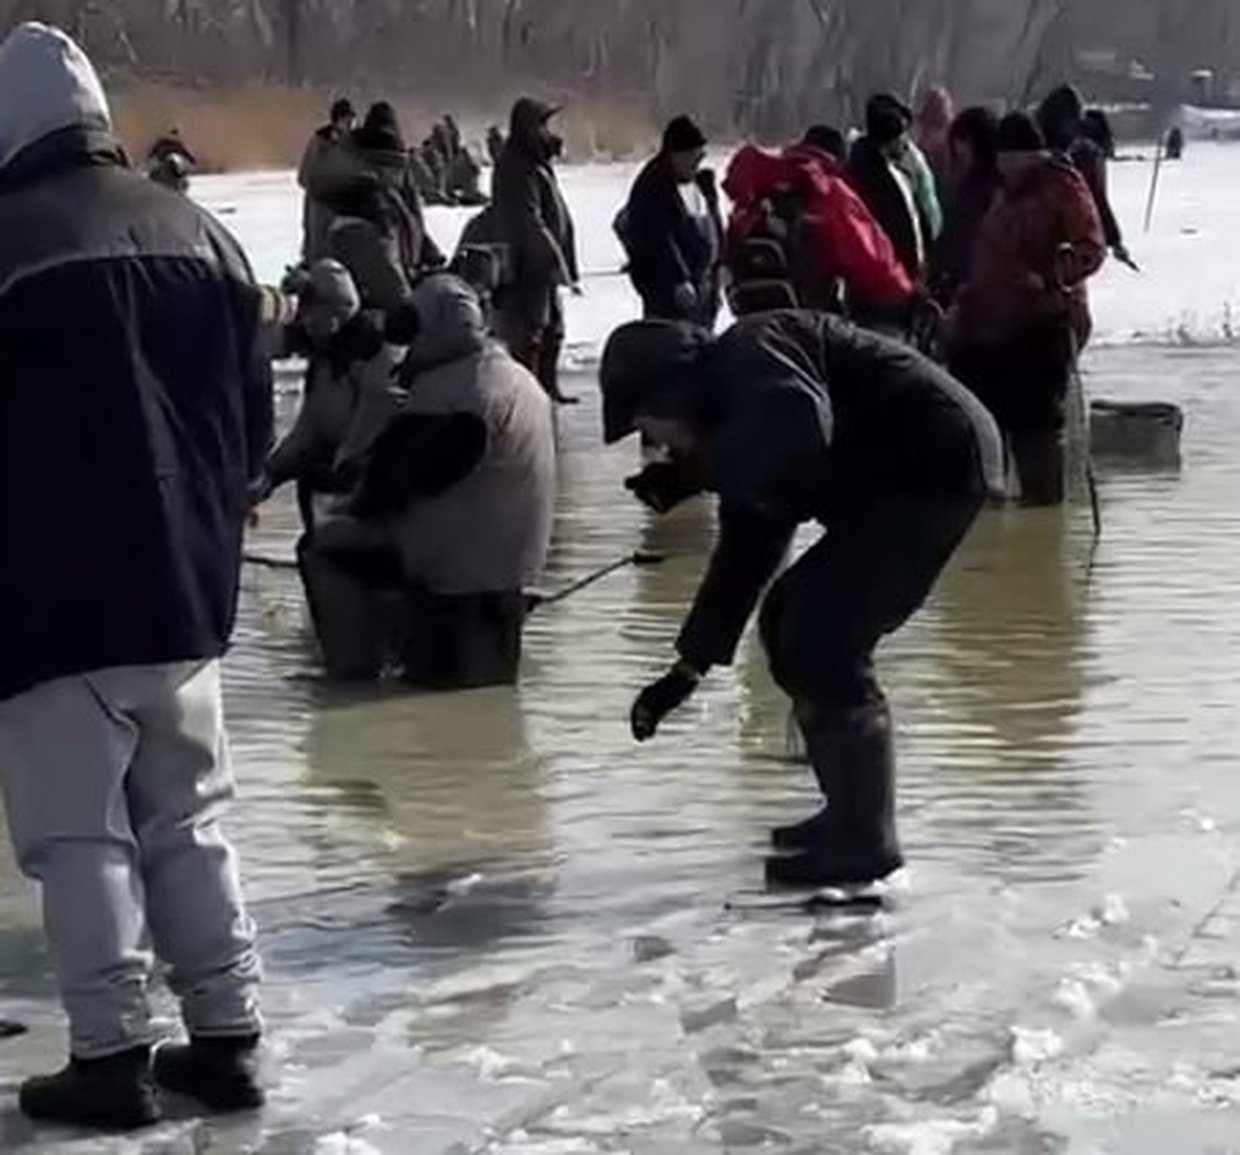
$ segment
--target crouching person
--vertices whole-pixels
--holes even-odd
[[[257,1075],[259,965],[234,853],[219,823],[234,790],[223,717],[219,664],[234,622],[247,491],[268,447],[272,420],[271,373],[261,347],[260,298],[238,245],[205,212],[127,168],[99,79],[83,52],[60,31],[25,23],[0,46],[0,425],[0,778],[17,862],[40,886],[51,959],[69,1022],[71,1062],[60,1074],[29,1080],[20,1091],[20,1109],[34,1119],[96,1128],[131,1129],[154,1123],[161,1115],[154,1085],[194,1097],[210,1110],[251,1110],[264,1101]],[[191,1042],[151,1051],[157,1035],[147,997],[156,959],[165,965]],[[56,317],[67,299],[87,340],[69,341]],[[45,452],[52,443],[64,450],[50,472]]]
[[[787,853],[767,860],[770,883],[821,887],[866,884],[888,877],[904,863],[896,831],[895,766],[891,717],[872,665],[876,645],[919,609],[983,504],[1001,482],[1001,450],[995,425],[980,403],[944,371],[911,349],[823,314],[783,311],[745,319],[717,339],[687,325],[644,321],[617,330],[607,346],[602,369],[605,439],[614,443],[637,429],[673,452],[682,472],[696,468],[699,488],[719,494],[719,534],[712,560],[680,638],[675,666],[637,698],[630,721],[637,741],[651,739],[666,716],[687,700],[713,665],[730,665],[748,619],[789,550],[799,524],[818,520],[827,533],[773,584],[761,612],[762,635],[775,679],[792,700],[826,808],[808,821],[773,832],[774,845]],[[665,509],[670,503],[653,493],[649,504]]]

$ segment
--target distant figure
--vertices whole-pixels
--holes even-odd
[[[435,273],[416,286],[406,322],[409,349],[394,381],[385,359],[373,373],[370,363],[356,363],[360,377],[351,385],[338,377],[330,392],[306,398],[321,414],[304,419],[312,426],[334,429],[335,469],[355,483],[337,509],[297,549],[309,601],[330,674],[338,678],[372,680],[394,661],[406,682],[423,689],[452,690],[517,682],[528,591],[540,580],[550,541],[555,490],[554,436],[549,400],[535,379],[486,334],[480,303],[465,284],[453,276]],[[328,340],[348,345],[327,363],[341,365],[357,347],[342,327]],[[272,469],[286,472],[285,441],[272,457]],[[373,333],[366,348],[381,349],[382,338]]]
[[[505,143],[505,135],[498,125],[492,125],[488,130],[486,140],[487,153],[492,165],[498,165]]]
[[[307,145],[298,172],[298,182],[304,193],[302,261],[310,265],[325,254],[326,236],[332,213],[309,192],[315,186],[328,151],[345,144],[357,125],[357,114],[350,100],[342,98],[335,101],[331,106],[328,123],[316,130]]]
[[[147,155],[147,174],[152,181],[179,193],[187,193],[189,188],[189,177],[197,165],[197,160],[185,144],[177,127],[173,127],[154,142]]]
[[[441,267],[445,259],[426,229],[421,196],[396,114],[391,105],[381,101],[370,108],[363,123],[340,145],[326,151],[312,175],[309,192],[328,210],[329,218],[323,251],[344,264],[356,282],[365,308],[391,311],[408,303],[413,283],[429,269]]]
[[[940,195],[945,192],[951,177],[951,156],[949,142],[949,131],[954,119],[954,105],[951,95],[945,87],[937,86],[928,89],[922,96],[917,106],[911,138],[926,158],[934,175]]]
[[[638,175],[616,227],[629,259],[629,276],[643,303],[644,315],[649,319],[686,320],[713,331],[720,306],[720,272],[723,254],[723,225],[714,173],[703,167],[708,139],[689,117],[677,117],[666,127],[660,151]]]
[[[1081,174],[1064,153],[1051,151],[1032,117],[1014,112],[1000,122],[997,132],[998,167],[1004,184],[976,239],[970,272],[958,295],[949,326],[949,363],[953,373],[979,397],[999,423],[1017,471],[1025,505],[1061,505],[1065,495],[1064,458],[1065,406],[1075,359],[1089,338],[1091,321],[1086,283],[1105,260],[1105,240],[1095,201]]]
[[[730,302],[737,316],[777,308],[801,308],[827,312],[847,312],[859,318],[896,317],[908,311],[914,284],[897,258],[891,241],[847,180],[842,166],[830,153],[811,142],[823,138],[817,132],[778,156],[749,145],[741,149],[729,164],[723,187],[733,203],[726,248],[731,285]]]
[[[1055,90],[1046,98],[1038,109],[1037,120],[1048,147],[1069,157],[1083,176],[1093,195],[1103,225],[1107,248],[1123,263],[1132,264],[1132,258],[1125,245],[1121,227],[1109,199],[1106,153],[1084,132],[1085,105],[1080,93],[1074,86],[1064,85]]]
[[[945,200],[944,227],[932,255],[929,282],[934,298],[947,307],[970,275],[976,241],[985,220],[1001,188],[997,149],[998,117],[990,108],[974,107],[962,111],[952,123],[948,136],[951,157],[950,164],[949,192]]]
[[[1166,136],[1165,155],[1167,160],[1178,161],[1182,159],[1185,151],[1185,138],[1183,130],[1178,126],[1173,126]]]
[[[199,1112],[254,1111],[265,1101],[258,1072],[260,967],[235,855],[220,823],[236,788],[227,750],[220,664],[234,627],[249,484],[258,476],[272,431],[272,380],[262,345],[261,298],[239,244],[206,212],[133,173],[114,134],[103,85],[84,51],[60,31],[26,22],[0,45],[0,321],[5,345],[0,428],[0,531],[6,563],[0,569],[0,775],[15,861],[39,887],[51,965],[68,1019],[70,1062],[60,1073],[25,1081],[18,1106],[31,1119],[67,1127],[119,1131],[149,1127],[163,1115],[156,1088],[193,1099]],[[189,1042],[156,1046],[167,1032],[150,1003],[159,963],[177,1002]],[[56,313],[71,302],[77,337],[68,340]]]
[[[551,398],[562,405],[576,400],[563,394],[558,384],[558,362],[565,335],[561,290],[567,286],[579,291],[575,225],[554,170],[554,161],[562,154],[563,142],[549,127],[558,110],[537,100],[522,97],[512,108],[509,135],[493,177],[494,208],[512,253],[511,280],[496,293],[496,327],[516,359],[534,372]]]
[[[910,278],[918,282],[924,274],[931,247],[941,225],[941,216],[928,164],[909,137],[912,112],[894,96],[880,95],[869,100],[866,110],[866,132],[852,147],[848,168],[850,180],[890,239]]]

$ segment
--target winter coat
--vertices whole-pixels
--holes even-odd
[[[820,313],[782,312],[745,319],[704,348],[699,334],[680,326],[635,326],[623,350],[610,349],[604,363],[603,393],[625,388],[628,375],[665,390],[664,410],[677,401],[704,435],[705,488],[719,495],[720,532],[710,564],[678,644],[679,653],[698,670],[731,662],[747,621],[784,558],[799,524],[815,520],[827,527],[853,516],[878,516],[891,501],[958,501],[1002,491],[1002,446],[993,420],[980,403],[945,371],[905,345]],[[669,387],[667,365],[673,360],[681,365],[680,385]],[[673,354],[649,346],[678,344],[685,348]]]
[[[929,283],[937,300],[947,305],[969,277],[977,238],[987,215],[1000,191],[1001,183],[997,172],[972,173],[955,185],[945,207],[944,226],[933,251],[930,267]]]
[[[696,181],[707,210],[705,226],[690,213],[667,154],[659,154],[645,166],[632,187],[619,231],[628,256],[630,279],[643,302],[647,316],[699,321],[712,324],[718,309],[718,269],[722,257],[723,231],[718,194],[712,173],[701,172]],[[696,298],[696,306],[685,316],[676,301],[676,290],[683,285],[691,288]]]
[[[949,92],[941,86],[935,86],[925,91],[918,104],[912,131],[913,140],[926,159],[940,191],[946,188],[951,167],[950,130],[955,114],[954,103]]]
[[[723,187],[735,205],[728,229],[728,249],[761,228],[772,199],[787,192],[799,207],[796,232],[789,255],[791,270],[800,301],[807,307],[826,308],[837,280],[844,281],[851,305],[862,311],[895,309],[908,303],[914,284],[897,258],[891,242],[856,192],[849,185],[838,162],[818,150],[798,145],[778,157],[749,145],[733,156]]]
[[[356,423],[343,451],[344,459],[359,462],[363,471],[379,469],[382,459],[397,456],[401,481],[409,488],[403,508],[388,517],[388,530],[408,579],[444,595],[518,591],[538,584],[550,545],[556,488],[554,432],[550,401],[537,380],[488,335],[476,295],[459,279],[443,273],[426,279],[416,288],[413,300],[422,324],[400,370],[400,388],[373,397],[376,404],[365,421]]]
[[[1069,324],[1083,347],[1091,328],[1086,280],[1099,270],[1107,254],[1101,222],[1089,188],[1069,159],[1055,153],[1026,175],[1018,185],[1007,187],[998,195],[976,238],[970,274],[958,297],[954,341],[970,345],[1002,342],[1026,326],[1059,317]],[[1060,258],[1060,247],[1072,245],[1072,257]]]
[[[0,57],[0,470],[0,700],[49,680],[110,667],[214,659],[226,649],[234,622],[248,486],[260,471],[273,428],[270,364],[260,354],[260,298],[239,246],[210,215],[128,169],[110,130],[106,100],[90,62],[62,33],[29,24],[12,33]]]
[[[303,155],[298,172],[298,183],[304,193],[303,204],[303,231],[302,260],[309,265],[326,256],[326,235],[332,219],[331,210],[311,193],[310,189],[322,186],[322,172],[329,152],[341,145],[343,137],[330,123],[320,128],[312,135]]]
[[[552,286],[575,284],[580,278],[577,260],[575,226],[550,160],[544,156],[537,136],[538,124],[514,124],[493,175],[493,203],[513,251],[513,296],[519,300],[542,301]]]
[[[910,139],[897,161],[897,165],[910,181],[916,206],[920,215],[926,226],[924,241],[928,251],[941,232],[943,217],[938,191],[937,179],[926,157],[918,146]]]
[[[903,188],[892,163],[875,144],[863,136],[853,145],[848,164],[848,176],[852,185],[890,240],[901,263],[912,280],[921,280],[932,234],[931,222],[918,202],[913,181],[905,175]]]

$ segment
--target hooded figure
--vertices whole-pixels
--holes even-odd
[[[895,765],[890,714],[873,669],[873,651],[882,637],[896,630],[920,607],[985,500],[1002,482],[998,433],[982,406],[945,372],[911,349],[823,314],[783,312],[745,319],[718,339],[686,325],[646,322],[623,326],[609,340],[601,369],[605,440],[613,443],[637,429],[673,453],[672,462],[652,465],[629,487],[660,512],[696,488],[719,495],[719,533],[713,556],[677,645],[678,659],[669,673],[642,692],[632,711],[632,729],[639,742],[653,737],[664,717],[686,700],[713,665],[730,665],[747,622],[787,555],[800,524],[817,521],[828,532],[772,585],[761,614],[762,635],[775,679],[791,698],[827,808],[809,821],[774,832],[775,846],[790,853],[767,861],[770,883],[819,887],[864,884],[885,878],[903,865],[895,820]]]
[[[1091,324],[1086,283],[1106,259],[1102,227],[1089,187],[1066,155],[1050,151],[1035,122],[1023,113],[1012,113],[998,124],[996,146],[1003,185],[975,239],[969,274],[959,291],[950,324],[950,362],[953,372],[987,405],[1006,437],[1020,479],[1022,500],[1031,505],[1060,505],[1065,497],[1064,454],[1065,402],[1076,357],[1088,338]]]
[[[691,321],[713,330],[720,303],[719,273],[722,259],[723,228],[714,173],[702,168],[708,140],[689,117],[677,117],[665,130],[661,150],[639,173],[616,229],[629,257],[629,277],[642,300],[647,318]]]
[[[558,362],[565,334],[560,290],[565,286],[578,286],[579,280],[574,223],[552,166],[562,150],[562,141],[549,128],[557,109],[536,100],[522,97],[513,107],[509,134],[493,176],[493,206],[512,253],[511,280],[496,293],[496,328],[517,360],[534,372],[551,398],[560,403],[571,401],[558,388]]]
[[[192,1043],[159,1049],[153,1078],[218,1110],[253,1109],[264,1097],[256,1076],[258,962],[235,859],[218,823],[233,788],[222,718],[219,664],[234,624],[248,486],[259,473],[272,431],[272,384],[262,345],[260,295],[237,243],[207,213],[127,168],[98,77],[82,50],[58,29],[23,23],[0,46],[0,424],[0,772],[16,862],[42,889],[45,930],[69,1024],[72,1063],[59,1075],[30,1080],[21,1089],[20,1108],[33,1119],[120,1130],[149,1125],[160,1116],[152,1081],[152,1044],[159,1035],[147,999],[153,953],[167,968]],[[66,340],[63,310],[72,301],[75,339]]]
[[[955,114],[954,102],[948,90],[941,86],[934,86],[925,91],[918,103],[913,124],[912,139],[926,159],[934,176],[938,190],[941,194],[950,185],[951,165],[949,133]]]

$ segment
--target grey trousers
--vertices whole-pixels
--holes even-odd
[[[219,663],[210,662],[113,669],[52,681],[0,704],[0,778],[15,855],[24,874],[41,883],[45,929],[70,1028],[72,1054],[83,1059],[102,1057],[154,1040],[147,991],[155,956],[169,968],[169,984],[180,1001],[186,1029],[197,1036],[248,1034],[261,1030],[256,993],[260,975],[252,925],[244,910],[236,857],[218,822],[234,790],[223,721]]]

